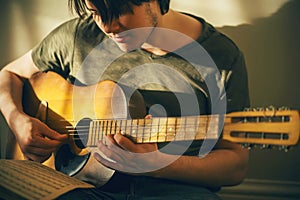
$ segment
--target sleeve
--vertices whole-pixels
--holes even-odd
[[[249,108],[250,104],[250,101],[248,85],[248,78],[246,66],[243,54],[239,51],[232,65],[230,70],[225,73],[227,73],[224,77],[227,102],[227,113],[231,112],[244,110],[245,108]]]
[[[34,47],[32,53],[32,57],[33,61],[36,65],[41,71],[54,71],[60,74],[64,77],[66,77],[70,70],[70,65],[72,64],[72,60],[74,49],[74,45],[76,33],[76,28],[78,23],[78,19],[73,19],[67,22],[66,22],[59,26],[47,35],[38,45]]]

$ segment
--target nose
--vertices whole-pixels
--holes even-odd
[[[120,32],[120,27],[121,27],[118,19],[113,19],[111,23],[106,24],[102,24],[102,28],[104,32],[108,34],[112,33],[116,33]]]

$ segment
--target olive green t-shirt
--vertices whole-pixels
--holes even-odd
[[[138,90],[143,95],[147,111],[154,116],[183,116],[215,113],[220,114],[241,110],[249,106],[249,101],[247,73],[243,55],[234,42],[200,18],[193,16],[203,24],[203,32],[198,40],[165,55],[161,56],[154,55],[142,49],[137,49],[126,53],[120,50],[117,45],[100,30],[91,18],[83,19],[76,18],[66,22],[54,30],[39,44],[32,50],[32,58],[37,67],[42,71],[55,71],[70,82],[77,85],[91,85],[103,80],[111,80]],[[188,150],[188,155],[196,155],[199,150],[199,143],[193,143]],[[179,38],[174,37],[174,43]]]

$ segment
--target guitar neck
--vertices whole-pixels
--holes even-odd
[[[213,139],[218,139],[222,133],[222,138],[236,143],[249,144],[272,145],[279,146],[289,146],[297,144],[299,137],[299,113],[295,110],[282,110],[280,111],[259,111],[236,112],[228,114],[224,116],[216,115],[208,115],[181,117],[155,118],[148,119],[114,120],[92,120],[89,126],[89,136],[87,146],[95,146],[98,140],[102,140],[107,135],[120,133],[130,138],[137,143],[153,143],[179,141]]]
[[[171,142],[172,141],[194,140],[213,139],[217,139],[219,136],[219,130],[221,125],[220,121],[220,117],[215,115],[211,115],[209,116],[201,116],[181,117],[159,118],[143,119],[121,120],[94,120],[90,122],[89,141],[91,146],[95,145],[93,141],[97,141],[103,139],[106,135],[115,134],[119,132],[124,135],[130,138],[137,143]]]

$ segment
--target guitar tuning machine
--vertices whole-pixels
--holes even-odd
[[[286,111],[290,110],[290,108],[283,106],[277,109],[281,111]]]
[[[272,145],[268,144],[262,144],[264,145],[260,145],[260,149],[271,149],[274,147]]]
[[[281,151],[287,152],[292,149],[291,148],[290,146],[280,146],[277,148]]]
[[[242,147],[246,149],[250,150],[255,146],[253,144],[245,143],[241,145],[243,146]]]
[[[249,112],[252,111],[252,108],[245,108],[244,110],[245,112]]]

